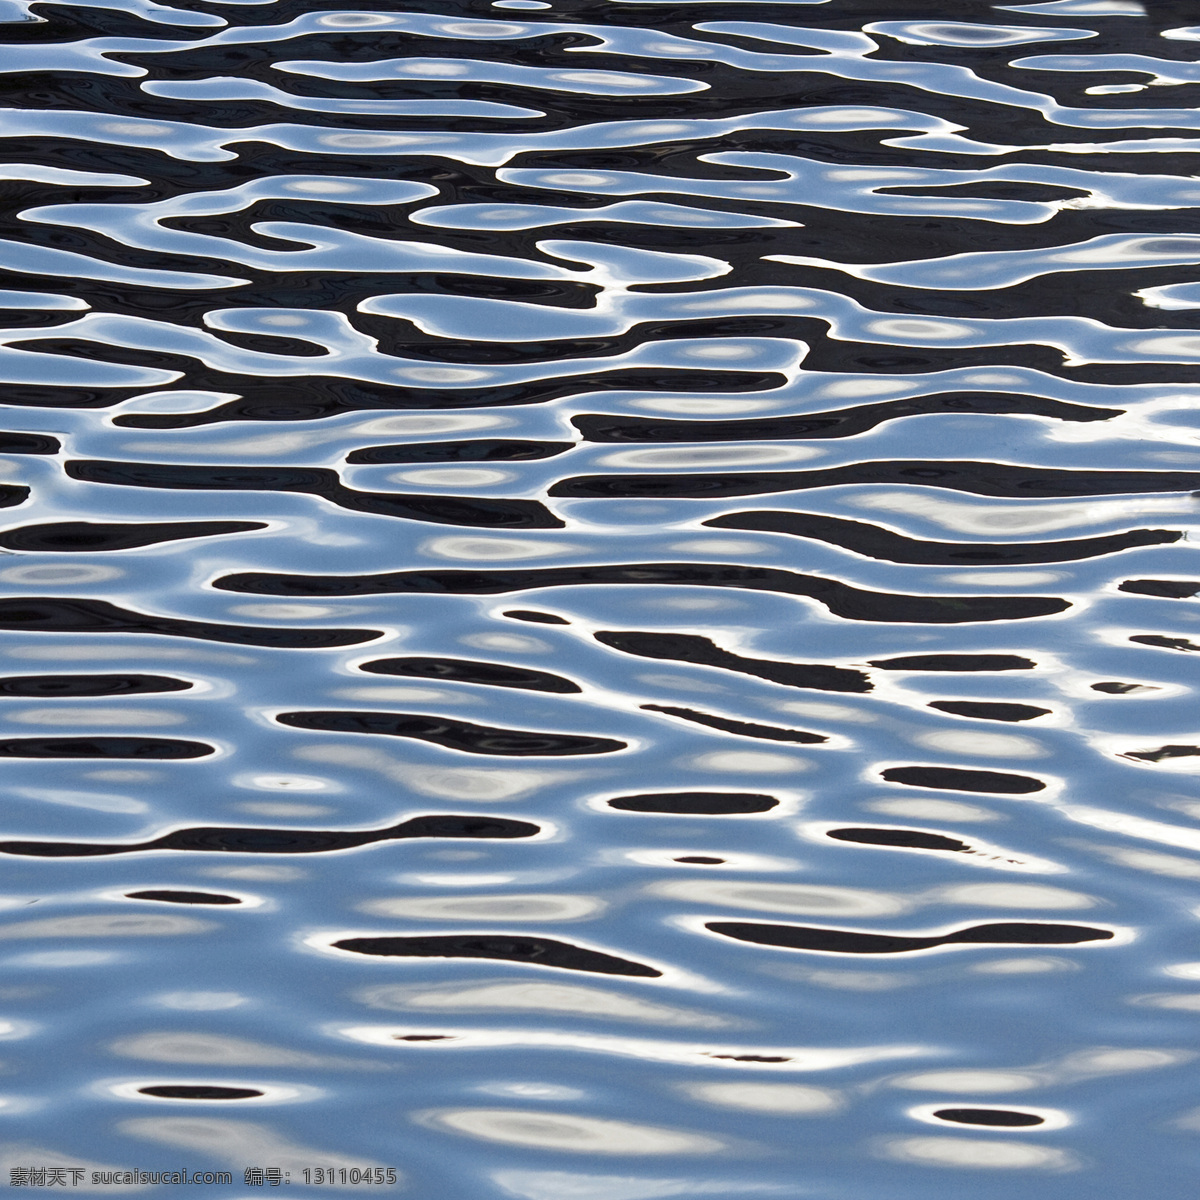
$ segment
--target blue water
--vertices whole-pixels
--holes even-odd
[[[1200,990],[1196,503],[1200,490],[1200,126],[1197,10],[1179,0],[1059,0],[1025,5],[849,0],[545,0],[312,7],[285,0],[3,0],[0,337],[0,743],[5,801],[0,836],[0,1185],[96,1189],[179,1195],[167,1172],[215,1173],[204,1195],[363,1193],[440,1200],[1175,1198],[1196,1191]]]

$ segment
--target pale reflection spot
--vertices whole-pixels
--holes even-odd
[[[634,676],[637,680],[654,687],[670,688],[701,693],[718,693],[726,691],[721,685],[684,676],[661,673],[645,673]]]
[[[247,802],[233,806],[238,810],[253,814],[272,817],[287,818],[292,817],[297,818],[327,816],[335,812],[335,809],[325,806],[289,803]]]
[[[442,367],[398,368],[393,373],[397,378],[422,383],[444,383],[448,384],[480,382],[491,378],[494,373],[489,371]]]
[[[1028,957],[993,960],[976,964],[969,969],[978,973],[1012,975],[1039,974],[1078,969],[1076,964],[1060,959],[1048,957]]]
[[[1191,1051],[1103,1048],[1078,1052],[1067,1057],[1062,1064],[1063,1068],[1075,1075],[1102,1075],[1128,1071],[1154,1069],[1180,1064],[1196,1057]]]
[[[153,781],[162,778],[162,773],[135,769],[114,768],[97,770],[83,773],[83,778],[107,782],[128,783]]]
[[[498,415],[462,413],[451,413],[442,415],[399,415],[373,419],[355,427],[355,436],[396,435],[413,436],[504,427],[512,424],[512,420]]]
[[[485,39],[526,35],[534,31],[536,26],[486,21],[474,22],[459,21],[439,23],[438,32],[455,36]]]
[[[869,992],[884,991],[906,986],[912,981],[905,976],[878,972],[817,970],[805,971],[801,970],[796,976],[813,985],[842,990]]]
[[[333,689],[330,694],[334,697],[342,699],[391,703],[415,702],[419,703],[452,704],[477,703],[479,698],[472,694],[459,693],[439,688],[395,686],[365,686]]]
[[[561,1113],[514,1109],[460,1108],[426,1113],[425,1121],[451,1131],[489,1142],[570,1153],[636,1156],[712,1153],[723,1148],[724,1143],[711,1137],[644,1124]]]
[[[1163,994],[1146,996],[1135,998],[1134,1003],[1164,1009],[1188,1012],[1200,1012],[1200,994]]]
[[[1180,978],[1200,980],[1200,963],[1193,962],[1187,963],[1175,964],[1164,968],[1164,973],[1171,976]]]
[[[908,900],[885,892],[831,885],[718,881],[707,877],[702,880],[671,880],[650,885],[650,893],[710,905],[718,905],[769,912],[830,916],[886,916],[904,912],[913,907]]]
[[[7,715],[10,721],[25,724],[66,727],[83,727],[106,728],[126,726],[157,727],[181,724],[188,719],[180,713],[161,710],[101,706],[73,708],[57,707],[51,708],[26,709]]]
[[[218,927],[214,923],[182,916],[143,914],[94,914],[81,916],[44,918],[0,926],[0,939],[168,936],[186,935],[210,931]]]
[[[398,882],[439,887],[472,887],[504,885],[515,881],[515,876],[504,874],[485,874],[418,873],[398,876]]]
[[[990,821],[1001,819],[999,814],[977,806],[954,801],[928,800],[885,799],[866,803],[862,807],[868,810],[888,815],[928,821],[960,821],[967,822]]]
[[[1062,573],[1045,571],[1007,572],[995,572],[978,571],[945,575],[940,577],[945,582],[974,586],[1019,587],[1029,587],[1056,583],[1063,578]]]
[[[892,380],[867,378],[860,376],[855,376],[851,378],[825,384],[814,395],[818,397],[853,397],[873,395],[886,395],[912,391],[912,384]]]
[[[1076,1160],[1066,1152],[1055,1148],[1014,1141],[995,1141],[977,1138],[918,1137],[897,1139],[886,1144],[887,1157],[916,1164],[964,1169],[1033,1169],[1063,1171],[1077,1167]]]
[[[870,723],[877,719],[874,713],[861,709],[857,709],[844,705],[812,701],[782,701],[772,705],[777,711],[790,713],[819,720],[859,723]]]
[[[807,460],[823,453],[819,448],[804,446],[772,445],[743,445],[663,447],[621,451],[604,455],[596,460],[597,465],[622,468],[661,468],[675,470],[684,470],[694,467],[710,467],[766,466]]]
[[[679,765],[697,770],[730,773],[742,773],[779,774],[787,772],[799,773],[810,769],[810,764],[805,760],[783,755],[753,751],[726,751],[710,753],[693,758],[680,760]]]
[[[284,190],[315,194],[336,194],[355,193],[363,190],[360,185],[330,180],[307,180],[284,184]],[[287,316],[285,317],[262,317],[264,324],[306,324],[305,318]]]
[[[7,966],[21,968],[47,968],[51,969],[95,966],[115,961],[120,957],[117,953],[111,952],[84,950],[34,952],[16,956],[5,961]]]
[[[741,606],[737,602],[723,597],[685,596],[658,598],[648,602],[648,606],[659,608],[667,608],[682,611],[702,611],[725,610]]]
[[[336,787],[331,781],[315,777],[277,774],[257,774],[248,776],[244,775],[235,777],[233,781],[236,786],[250,788],[297,792],[318,791],[326,791]]]
[[[1025,1090],[1039,1086],[1039,1080],[1036,1076],[1022,1073],[987,1070],[960,1069],[928,1072],[901,1077],[891,1081],[892,1086],[911,1090],[936,1091],[957,1094],[995,1094]]]
[[[667,397],[643,399],[631,402],[631,407],[647,411],[703,416],[714,415],[737,415],[777,408],[780,403],[776,400],[750,400],[734,397],[723,398],[711,397]]]
[[[581,895],[521,894],[496,894],[467,896],[401,897],[366,901],[357,906],[359,910],[376,915],[439,921],[573,921],[596,914],[606,906],[600,899]]]
[[[1044,746],[1034,739],[1008,734],[990,733],[973,730],[938,730],[919,734],[913,738],[914,743],[960,755],[1001,758],[1019,758],[1023,759],[1043,757],[1049,752]]]
[[[796,1084],[774,1083],[712,1083],[695,1085],[684,1085],[684,1090],[695,1099],[715,1105],[772,1115],[789,1116],[814,1116],[831,1114],[844,1106],[844,1098],[835,1090]]]
[[[988,884],[953,885],[936,893],[941,903],[987,906],[1005,908],[1040,909],[1083,909],[1093,907],[1097,902],[1094,897],[1057,887],[1029,884]]]
[[[893,318],[870,321],[865,324],[865,330],[891,338],[923,340],[941,340],[960,339],[970,335],[971,329],[945,322],[929,320],[897,318]]]
[[[541,771],[499,768],[436,768],[424,767],[394,759],[382,751],[358,746],[315,745],[298,748],[294,753],[299,758],[372,770],[423,795],[470,800],[480,802],[507,800],[545,786],[575,778],[576,772],[550,769]]]
[[[698,538],[667,544],[668,550],[684,553],[694,553],[727,556],[752,555],[762,553],[765,548],[762,544],[744,540],[713,538]]]
[[[515,634],[483,633],[465,636],[459,639],[462,644],[484,649],[530,653],[547,652],[552,648],[549,644],[537,638]]]
[[[669,1197],[706,1195],[712,1193],[727,1196],[733,1193],[778,1194],[781,1189],[774,1185],[749,1182],[744,1179],[733,1181],[692,1178],[649,1178],[627,1175],[600,1175],[545,1171],[497,1170],[491,1177],[503,1191],[522,1200],[662,1200]]]
[[[49,645],[41,644],[13,648],[7,651],[9,657],[57,661],[80,660],[118,660],[128,664],[131,653],[127,646],[65,645]],[[245,655],[209,652],[183,647],[148,647],[137,651],[138,658],[152,658],[203,661],[234,665],[257,665],[258,659]]]
[[[249,998],[236,992],[204,991],[178,991],[162,994],[156,998],[160,1005],[174,1009],[190,1011],[208,1011],[223,1010],[239,1006],[247,1002]]]
[[[126,573],[121,567],[79,564],[75,565],[16,566],[0,571],[0,580],[10,583],[40,586],[69,586],[79,584],[91,584],[120,578]]]
[[[576,544],[515,538],[486,538],[474,536],[455,535],[429,539],[420,545],[420,551],[433,556],[463,561],[510,561],[566,554],[581,549]]]
[[[353,1156],[289,1141],[269,1126],[240,1120],[212,1117],[180,1117],[138,1118],[119,1122],[117,1128],[120,1133],[215,1157],[227,1163],[240,1173],[247,1163],[267,1162],[299,1180],[305,1168],[315,1164],[338,1169],[373,1169],[381,1164],[359,1155]]]
[[[126,796],[69,789],[14,787],[10,792],[22,798],[41,802],[90,809],[94,811],[110,813],[139,813],[147,811],[149,804]]]
[[[288,882],[307,878],[309,873],[299,867],[282,865],[260,864],[262,865],[232,865],[207,868],[199,873],[210,877],[261,882]]]
[[[349,615],[357,611],[344,607],[280,603],[233,605],[229,610],[232,614],[270,620],[307,620]]]
[[[385,25],[391,23],[388,14],[347,13],[335,13],[319,17],[317,23],[328,27],[349,28],[356,28]]]
[[[496,982],[465,987],[436,990],[421,990],[395,985],[381,985],[356,993],[356,999],[372,1007],[393,1010],[415,1009],[429,1011],[517,1011],[551,1013],[653,1024],[708,1028],[724,1027],[729,1022],[716,1015],[649,1001],[619,992],[566,984],[531,982]]]
[[[225,1035],[172,1030],[146,1033],[119,1039],[110,1044],[110,1051],[119,1056],[157,1062],[219,1066],[340,1067],[366,1066],[375,1069],[376,1064],[316,1055],[298,1050]]]
[[[496,1083],[498,1084],[481,1085],[474,1090],[490,1094],[503,1095],[532,1099],[571,1101],[584,1098],[585,1093],[578,1089],[563,1086],[541,1083]]]
[[[98,129],[103,132],[126,136],[133,135],[156,136],[160,137],[172,133],[171,126],[146,121],[132,122],[103,122],[98,125]]]
[[[509,482],[517,478],[515,472],[492,469],[464,467],[447,467],[397,471],[386,476],[389,482],[415,484],[425,486],[470,487],[486,486]]]

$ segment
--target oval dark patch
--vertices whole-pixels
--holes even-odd
[[[780,804],[776,798],[761,794],[710,792],[678,792],[641,794],[614,798],[607,801],[608,806],[622,811],[684,815],[741,815],[768,811]]]
[[[1029,776],[982,770],[928,766],[906,766],[885,769],[881,774],[886,781],[926,788],[998,794],[1026,794],[1044,790],[1046,785],[1043,781]]]
[[[239,898],[222,894],[166,889],[153,889],[126,893],[127,898],[169,903],[211,905],[237,905],[244,902]]]
[[[0,678],[0,695],[10,695],[46,698],[88,697],[170,692],[190,689],[194,686],[191,682],[170,677],[144,674],[69,674],[65,675],[43,675]]]
[[[1045,1124],[1044,1118],[1031,1113],[1010,1110],[965,1108],[949,1108],[937,1110],[933,1114],[936,1118],[950,1122],[961,1124],[992,1127],[1029,1127]]]
[[[388,957],[429,957],[487,959],[539,965],[577,971],[635,977],[661,977],[661,972],[646,965],[552,939],[498,934],[462,934],[441,936],[384,936],[349,938],[333,943],[336,948],[364,955]]]
[[[837,840],[879,846],[965,852],[970,845],[958,839],[917,830],[878,828],[840,828],[826,831],[826,835]]]
[[[213,1085],[168,1084],[170,1085],[153,1085],[137,1089],[140,1094],[162,1098],[175,1099],[210,1100],[243,1100],[261,1096],[265,1093],[259,1089]]]

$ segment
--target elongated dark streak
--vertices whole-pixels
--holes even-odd
[[[951,624],[1032,618],[1054,614],[1071,607],[1069,601],[1056,597],[1024,596],[932,596],[867,591],[833,579],[772,568],[700,563],[642,563],[622,565],[607,564],[520,570],[459,570],[403,571],[349,576],[279,574],[249,571],[227,575],[213,582],[216,588],[232,592],[286,596],[330,596],[416,593],[491,595],[553,587],[591,585],[670,585],[724,587],[802,596],[817,600],[837,616],[850,620],[907,623]]]
[[[927,565],[1022,565],[1075,561],[1116,553],[1131,548],[1178,542],[1184,535],[1178,530],[1140,529],[1090,538],[1039,543],[936,542],[910,538],[871,524],[815,514],[770,510],[730,513],[702,522],[709,527],[770,532],[822,541],[880,561]],[[1146,590],[1123,584],[1122,591]],[[1191,595],[1200,585],[1183,594]]]
[[[560,528],[565,524],[537,501],[520,499],[480,499],[445,496],[363,492],[345,487],[336,471],[326,468],[205,466],[90,460],[69,460],[64,467],[69,477],[82,481],[134,487],[191,490],[258,491],[309,493],[352,511],[458,526],[509,528]]]
[[[175,831],[141,843],[91,843],[48,841],[0,841],[0,853],[36,857],[93,857],[161,850],[257,854],[309,854],[348,849],[383,841],[424,838],[517,839],[535,836],[541,827],[525,821],[494,817],[447,815],[423,815],[380,830],[309,830],[280,828],[194,827]]]
[[[717,498],[793,491],[852,484],[904,484],[947,489],[994,497],[1032,498],[1175,492],[1191,492],[1200,488],[1200,472],[1073,470],[962,460],[890,460],[803,471],[712,473],[590,475],[561,480],[548,489],[551,496],[581,498]]]

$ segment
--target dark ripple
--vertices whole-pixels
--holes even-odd
[[[429,815],[416,817],[383,829],[359,831],[229,827],[199,827],[180,829],[142,843],[86,843],[47,841],[0,841],[0,853],[38,857],[95,857],[155,850],[168,850],[255,854],[307,854],[343,850],[384,841],[424,838],[515,839],[532,837],[541,831],[538,825],[514,819],[450,815]]]
[[[219,1085],[172,1084],[168,1085],[153,1085],[137,1089],[140,1094],[159,1098],[172,1099],[210,1101],[232,1101],[255,1098],[265,1094],[262,1090]]]
[[[861,671],[822,664],[809,664],[747,657],[719,648],[710,638],[689,634],[634,631],[597,631],[593,636],[604,645],[628,654],[654,659],[695,663],[749,675],[785,686],[830,691],[864,693],[872,689],[869,677]]]
[[[999,654],[946,654],[912,655],[879,660],[869,660],[871,665],[886,670],[941,672],[992,672],[1033,669],[1037,666],[1035,662],[1022,656]]]
[[[1046,1119],[1035,1114],[1012,1110],[965,1108],[947,1108],[934,1111],[932,1115],[936,1118],[952,1123],[986,1127],[1031,1127],[1044,1124]]]
[[[867,523],[815,514],[770,510],[726,514],[701,523],[710,527],[770,532],[820,540],[877,560],[909,564],[934,565],[992,564],[1023,565],[1075,561],[1115,553],[1130,548],[1178,542],[1185,535],[1178,530],[1141,529],[1082,539],[1035,543],[937,542],[913,538]],[[1121,584],[1121,591],[1142,591],[1147,589]],[[1148,584],[1156,581],[1130,581]],[[1189,596],[1200,586],[1195,584]],[[1149,592],[1158,595],[1175,593]]]
[[[826,836],[836,840],[875,846],[961,852],[970,850],[969,844],[959,839],[919,830],[863,827],[831,829],[826,831]]]
[[[762,794],[719,792],[672,792],[622,796],[607,800],[608,807],[624,811],[681,815],[743,815],[768,811],[780,803],[775,797]],[[676,861],[693,861],[681,859]]]
[[[556,756],[610,753],[628,748],[626,742],[595,736],[506,729],[480,725],[445,717],[402,713],[334,711],[299,711],[276,714],[276,721],[295,728],[333,732],[382,735],[413,738],[472,754],[511,756]]]
[[[1163,598],[1182,599],[1191,598],[1200,594],[1200,581],[1189,580],[1137,579],[1123,581],[1119,586],[1119,591]]]
[[[938,460],[902,460],[860,463],[803,471],[714,473],[591,475],[564,479],[553,484],[547,494],[557,497],[586,498],[720,498],[855,484],[918,485],[1004,498],[1063,497],[1196,491],[1200,486],[1200,473],[1103,470],[1073,470],[972,461]]]
[[[88,737],[45,737],[19,738],[0,740],[0,758],[74,759],[85,758],[143,759],[166,760],[191,759],[208,756],[216,752],[215,747],[201,742],[169,738],[92,736]]]
[[[1067,945],[1112,939],[1112,931],[1077,925],[1012,922],[983,924],[942,935],[922,936],[895,934],[877,934],[831,928],[745,922],[717,922],[706,922],[705,928],[736,940],[781,948],[847,954],[888,954],[910,952],[951,944]]]
[[[136,523],[99,523],[83,521],[70,521],[24,526],[0,532],[0,547],[12,550],[52,552],[90,552],[128,550],[175,540],[227,535],[269,528],[265,522],[219,521]]]
[[[1042,780],[1022,775],[974,769],[914,765],[888,768],[880,772],[885,780],[910,786],[948,790],[1005,794],[1026,794],[1043,790],[1047,786]]]
[[[525,461],[549,458],[574,448],[575,443],[502,439],[470,439],[470,440],[398,444],[376,446],[351,451],[346,458],[347,464],[388,464],[392,463]]]
[[[534,623],[557,625],[569,625],[570,621],[557,615],[533,610],[505,610],[502,615],[509,618]]]
[[[645,711],[659,712],[707,727],[742,736],[778,742],[809,744],[826,743],[829,739],[825,736],[802,731],[737,720],[699,712],[691,709],[652,704],[641,704],[640,708]]]
[[[1011,722],[1020,722],[1051,714],[1052,710],[1029,705],[1014,703],[962,700],[930,701],[927,707],[951,714],[970,718]]]
[[[167,903],[202,905],[239,905],[244,902],[236,897],[223,894],[202,892],[164,889],[152,889],[126,893],[126,898]]]
[[[57,633],[132,633],[157,634],[241,645],[286,648],[319,648],[355,645],[382,637],[381,631],[352,629],[289,629],[218,624],[188,619],[152,616],[121,608],[106,601],[81,598],[30,597],[15,599],[0,599],[0,629]]]
[[[441,936],[384,936],[351,938],[333,943],[336,948],[364,955],[392,957],[424,957],[490,959],[611,975],[647,978],[661,977],[662,972],[643,964],[548,938],[492,934],[465,934]]]
[[[1186,638],[1175,636],[1152,634],[1145,635],[1134,635],[1129,638],[1130,642],[1153,647],[1186,652],[1200,652],[1200,646]]]
[[[68,698],[172,692],[190,689],[194,686],[191,682],[164,676],[136,674],[75,674],[59,675],[20,676],[0,678],[0,695],[7,695],[46,698]]]
[[[201,466],[92,460],[70,460],[64,465],[68,477],[87,482],[146,488],[205,490],[292,492],[314,495],[351,511],[450,525],[495,528],[562,528],[564,523],[536,500],[477,499],[448,496],[361,492],[344,486],[335,470],[324,468]]]
[[[435,657],[410,656],[406,657],[376,660],[360,664],[358,669],[373,674],[445,680],[563,694],[579,693],[583,690],[572,681],[549,672],[504,664]]]
[[[645,563],[511,570],[472,570],[400,571],[369,575],[306,575],[241,572],[220,577],[211,585],[225,591],[284,596],[327,596],[420,593],[484,595],[551,587],[591,585],[675,585],[725,587],[810,597],[844,619],[896,623],[954,624],[971,622],[1025,619],[1053,614],[1071,607],[1068,601],[1055,597],[1023,596],[931,596],[869,591],[826,577],[799,574],[780,569],[697,563]]]
[[[939,413],[1003,414],[1037,416],[1075,422],[1103,421],[1122,415],[1125,410],[1072,404],[1040,397],[993,393],[959,392],[864,404],[838,410],[777,417],[702,421],[585,414],[571,418],[587,442],[681,443],[770,439],[781,440],[848,437],[864,433],[885,422],[911,416]]]
[[[1195,745],[1177,744],[1160,746],[1151,750],[1125,752],[1122,757],[1139,761],[1155,763],[1171,759],[1200,756],[1200,747]]]
[[[58,453],[61,449],[61,444],[58,438],[48,435],[4,431],[0,431],[0,454],[19,454],[50,455]]]

